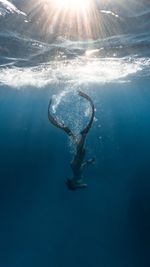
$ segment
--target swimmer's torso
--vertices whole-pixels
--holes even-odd
[[[74,158],[71,163],[71,167],[74,175],[76,176],[77,175],[81,175],[82,169],[82,165],[85,155],[85,148],[84,148],[79,152],[81,153],[77,152],[76,155],[75,154]]]

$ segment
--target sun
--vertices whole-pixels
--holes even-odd
[[[52,37],[55,36],[62,36],[66,38],[77,39],[87,39],[96,38],[93,36],[97,36],[99,24],[99,15],[98,11],[96,7],[96,0],[37,0],[39,1],[43,1],[44,5],[43,6],[44,11],[42,17],[44,22],[43,23],[42,28],[46,33],[50,33]]]
[[[91,0],[53,0],[53,4],[58,8],[64,10],[73,11],[77,11],[79,12],[84,10],[84,11],[90,7]]]

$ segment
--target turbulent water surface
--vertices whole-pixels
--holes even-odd
[[[120,267],[144,267],[150,265],[150,181],[149,155],[150,147],[150,93],[149,89],[150,77],[150,2],[146,1],[97,1],[98,19],[101,26],[97,34],[92,38],[64,35],[44,22],[49,11],[43,8],[44,3],[40,1],[16,0],[10,2],[6,0],[0,0],[0,136],[0,145],[1,149],[0,160],[1,235],[0,242],[0,266],[5,267],[36,266],[69,267],[85,266]],[[76,94],[78,90],[85,92],[92,98],[95,105],[96,113],[93,126],[87,139],[87,158],[92,156],[96,157],[96,164],[85,170],[84,177],[89,187],[85,190],[70,192],[65,186],[64,180],[72,176],[69,164],[74,152],[72,144],[61,130],[53,127],[48,121],[47,114],[49,99],[53,96],[53,112],[57,114],[61,120],[78,133],[87,122],[90,110],[88,104]]]

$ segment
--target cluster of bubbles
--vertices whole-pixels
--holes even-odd
[[[72,132],[76,135],[78,135],[88,122],[89,120],[91,109],[90,105],[85,99],[78,95],[77,91],[73,91],[67,90],[62,92],[58,95],[54,95],[52,100],[53,102],[51,107],[51,111],[54,116],[57,117],[57,121],[58,120],[65,124],[65,126],[69,127]]]

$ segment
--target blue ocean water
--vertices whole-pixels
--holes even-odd
[[[98,36],[92,39],[67,38],[52,31],[43,30],[44,12],[41,2],[22,0],[9,2],[5,0],[0,0],[0,149],[0,210],[1,214],[0,227],[0,267],[36,267],[40,266],[63,267],[92,267],[132,267],[144,267],[150,265],[150,158],[150,90],[150,6],[149,1],[105,1],[97,2],[102,28]],[[73,148],[65,133],[51,125],[48,120],[47,111],[50,98],[54,95],[58,101],[58,105],[65,101],[60,109],[62,117],[66,118],[73,127],[78,130],[86,118],[86,111],[82,120],[81,116],[78,117],[79,110],[74,110],[77,89],[89,94],[95,104],[96,112],[94,123],[87,138],[87,157],[96,156],[96,164],[84,171],[84,178],[88,185],[87,189],[71,192],[66,188],[64,180],[72,175],[70,167],[70,162],[73,156]]]

